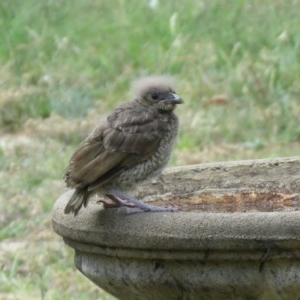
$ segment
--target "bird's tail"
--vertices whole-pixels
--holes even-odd
[[[73,212],[75,216],[77,215],[82,206],[86,207],[88,202],[89,194],[88,190],[85,188],[83,189],[76,189],[68,202],[64,210],[64,213],[67,214]]]

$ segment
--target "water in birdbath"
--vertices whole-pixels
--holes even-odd
[[[285,193],[262,191],[252,191],[230,192],[220,190],[222,191],[216,191],[198,192],[182,195],[166,195],[161,197],[163,201],[161,201],[160,197],[156,197],[151,203],[162,206],[169,205],[179,208],[180,211],[219,212],[264,212],[297,211],[300,207],[300,193],[295,193],[291,194]]]

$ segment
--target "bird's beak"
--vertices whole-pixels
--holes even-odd
[[[170,93],[167,99],[165,100],[168,102],[174,104],[179,104],[183,103],[183,99],[178,95],[175,93]]]

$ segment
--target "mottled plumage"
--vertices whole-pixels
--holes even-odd
[[[65,177],[67,186],[76,189],[65,209],[65,213],[73,212],[76,216],[82,205],[86,206],[89,198],[95,192],[104,194],[117,203],[113,207],[122,206],[137,207],[145,211],[153,211],[168,210],[147,205],[123,193],[123,191],[129,190],[137,184],[142,181],[159,175],[167,163],[178,131],[178,120],[173,111],[176,105],[182,103],[182,99],[174,93],[175,88],[173,80],[166,76],[155,76],[141,79],[133,83],[133,91],[134,101],[123,104],[117,108],[100,124],[96,127],[72,156]],[[110,204],[104,203],[105,208]]]

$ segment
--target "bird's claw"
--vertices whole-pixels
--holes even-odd
[[[179,209],[175,207],[160,207],[144,203],[130,196],[120,192],[121,191],[112,190],[111,192],[106,194],[106,195],[109,199],[113,201],[113,203],[108,203],[102,200],[99,201],[103,203],[105,209],[106,208],[112,208],[125,207],[126,213],[129,214],[144,212],[174,212],[179,211]]]
[[[144,212],[178,212],[179,210],[178,208],[174,207],[165,207],[149,206],[148,208],[132,207],[125,207],[126,213],[127,214],[129,215],[132,214]]]
[[[122,206],[118,203],[114,202],[107,202],[104,200],[100,200],[96,202],[98,203],[102,203],[104,208],[106,209],[111,208],[117,208]]]
[[[109,197],[112,201],[113,202],[108,202],[102,199],[97,201],[97,203],[102,203],[104,208],[106,209],[111,208],[115,208],[126,207],[131,208],[135,207],[135,205],[126,201],[120,199],[116,197]]]

